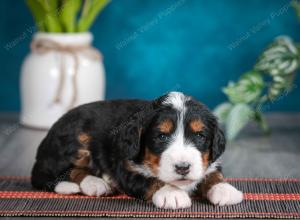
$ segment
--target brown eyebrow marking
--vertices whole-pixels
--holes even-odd
[[[193,132],[199,132],[203,130],[204,126],[203,122],[199,119],[193,119],[189,124],[190,127]]]
[[[172,120],[168,119],[165,120],[158,125],[158,127],[162,133],[170,133],[172,130],[174,126]]]

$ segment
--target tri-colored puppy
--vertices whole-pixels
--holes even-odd
[[[218,125],[216,119],[205,106],[194,99],[179,92],[172,92],[153,101],[129,100],[102,101],[83,105],[70,111],[55,123],[39,147],[32,173],[32,185],[39,189],[44,189],[63,194],[70,194],[81,193],[91,196],[99,196],[119,192],[138,198],[152,201],[157,207],[174,209],[191,207],[191,194],[204,196],[212,203],[218,205],[229,205],[241,202],[243,198],[243,194],[225,181],[221,172],[218,158],[224,152],[225,146],[224,136]]]

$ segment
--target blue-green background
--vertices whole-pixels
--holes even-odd
[[[283,34],[291,36],[295,41],[300,41],[300,25],[292,7],[283,8],[291,1],[281,0],[253,0],[249,1],[233,0],[218,0],[214,1],[194,0],[114,0],[100,15],[91,30],[95,35],[94,46],[100,49],[103,54],[107,80],[106,98],[153,98],[171,90],[180,90],[196,97],[212,108],[226,99],[221,91],[221,87],[225,86],[229,80],[236,80],[241,73],[250,69],[265,46],[277,36]],[[3,0],[0,4],[0,95],[0,111],[20,111],[19,71],[22,61],[29,51],[29,45],[32,34],[30,30],[34,25],[32,18],[23,1]],[[271,104],[270,111],[300,111],[300,81],[298,76],[296,83],[297,87],[285,97]],[[230,50],[228,45],[243,38],[237,48]],[[18,38],[18,42],[12,49],[6,49],[7,44]],[[118,49],[118,45],[122,42],[127,45]],[[253,31],[254,26],[257,30]]]

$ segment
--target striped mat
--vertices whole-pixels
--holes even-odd
[[[124,195],[97,198],[80,195],[65,196],[53,193],[33,190],[28,177],[0,177],[0,216],[42,216],[73,217],[78,216],[87,217],[150,217],[161,218],[178,217],[182,218],[186,217],[193,218],[300,218],[300,179],[266,179],[244,178],[236,178],[226,179],[234,186],[243,191],[245,200],[241,204],[230,206],[220,207],[212,205],[203,199],[194,198],[192,207],[188,209],[172,210],[164,210],[155,208],[151,203],[140,201]]]

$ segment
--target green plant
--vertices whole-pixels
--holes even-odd
[[[295,73],[300,65],[300,50],[290,38],[286,36],[282,36],[277,38],[261,55],[251,71],[244,73],[237,82],[229,82],[227,87],[223,88],[223,92],[227,95],[228,101],[217,106],[214,111],[215,115],[219,118],[220,123],[225,124],[226,135],[229,140],[234,139],[245,125],[252,120],[258,123],[264,132],[268,133],[270,131],[262,112],[263,105],[269,102],[273,102],[291,90],[295,76]]]
[[[28,6],[32,13],[39,31],[44,32],[84,32],[88,31],[98,15],[111,0],[25,0]]]

